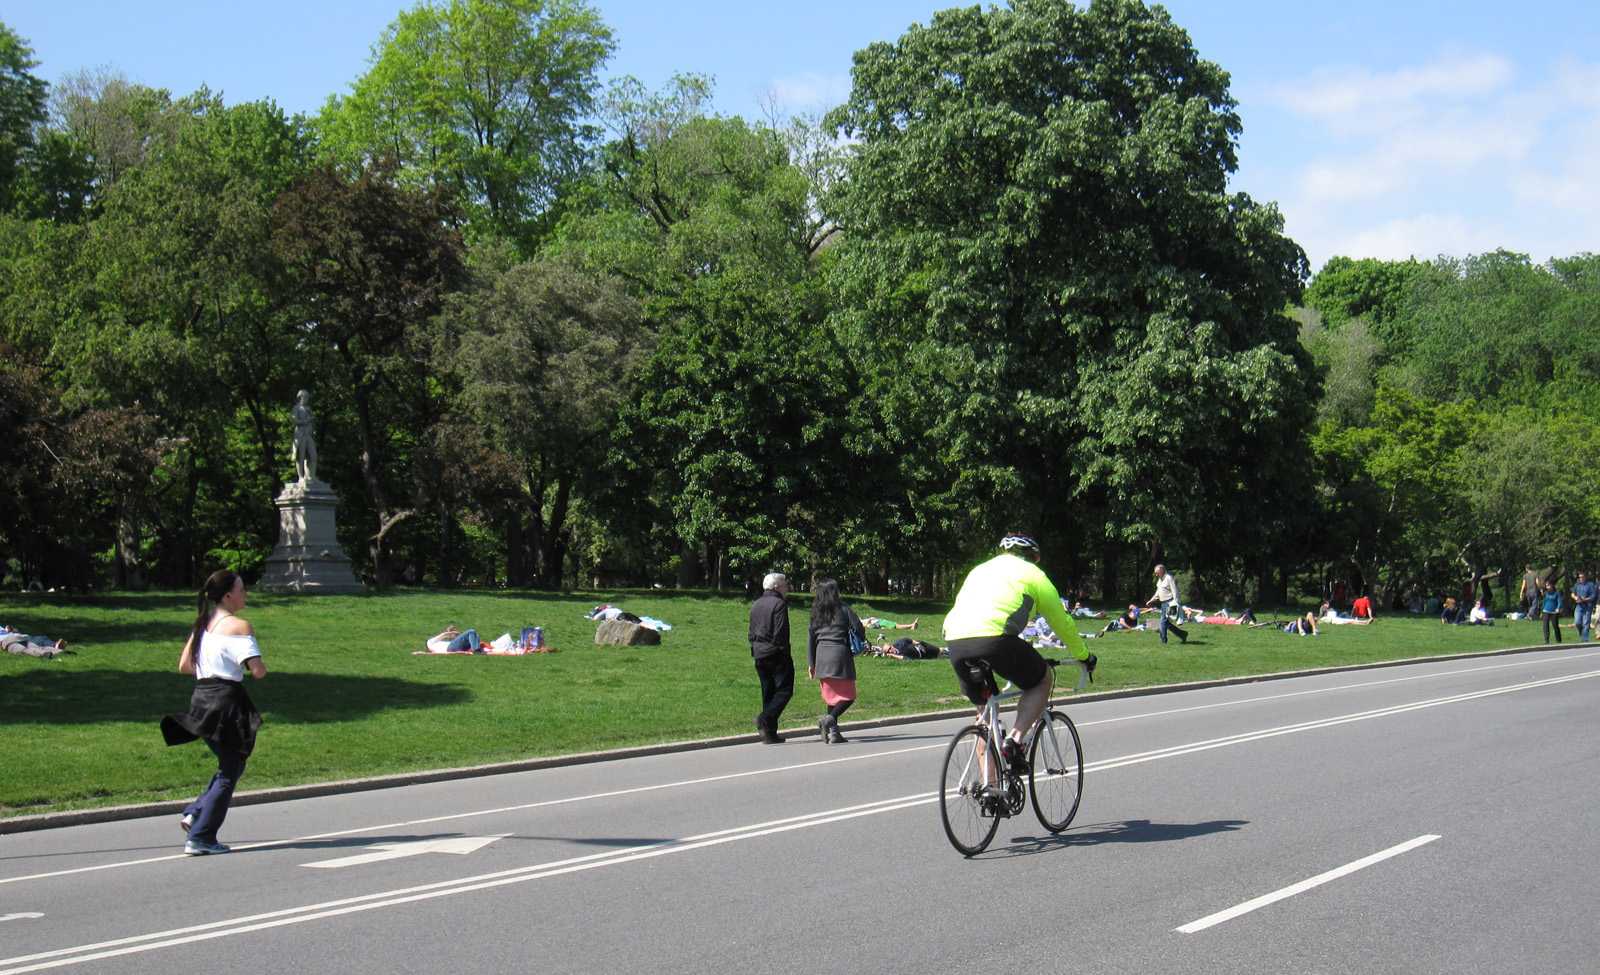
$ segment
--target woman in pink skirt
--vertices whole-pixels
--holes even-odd
[[[838,719],[856,699],[856,673],[853,660],[855,646],[865,648],[865,630],[857,614],[841,601],[837,581],[825,578],[817,582],[811,613],[808,644],[808,676],[819,681],[822,699],[828,710],[818,721],[822,741],[831,745],[847,741],[838,730]]]

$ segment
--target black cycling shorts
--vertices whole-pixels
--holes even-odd
[[[1038,685],[1047,676],[1048,666],[1042,656],[1028,643],[1016,636],[995,636],[952,640],[947,651],[963,692],[975,705],[982,706],[993,689],[984,676],[982,666],[972,666],[980,661],[1024,691]]]

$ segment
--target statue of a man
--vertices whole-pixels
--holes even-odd
[[[294,424],[294,433],[291,452],[299,483],[308,484],[316,479],[317,452],[313,434],[313,416],[309,407],[310,393],[306,390],[300,390],[291,413]]]

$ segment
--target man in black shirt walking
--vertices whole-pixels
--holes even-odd
[[[763,743],[774,744],[784,741],[777,733],[778,719],[793,694],[795,670],[791,653],[788,609],[785,597],[789,590],[788,579],[783,573],[770,573],[763,579],[763,592],[751,606],[749,633],[751,651],[762,692],[762,709],[754,721]]]

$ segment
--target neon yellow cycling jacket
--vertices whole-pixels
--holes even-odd
[[[969,572],[943,625],[945,641],[1020,634],[1036,613],[1043,616],[1057,636],[1078,660],[1088,659],[1089,652],[1074,623],[1063,607],[1058,592],[1045,573],[1030,561],[1016,555],[1003,553],[977,566]]]

